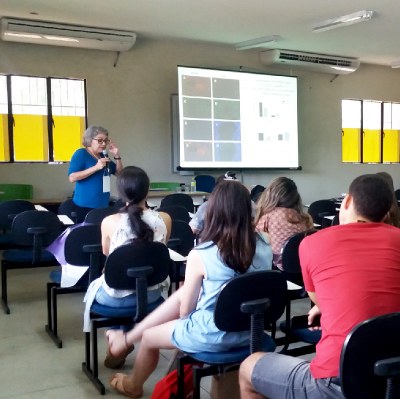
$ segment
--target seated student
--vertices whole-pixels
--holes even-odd
[[[202,204],[201,204],[196,213],[192,219],[189,224],[192,229],[192,230],[195,235],[199,235],[202,230],[203,230],[204,226],[204,222],[206,210],[208,206],[208,201],[207,201]],[[228,171],[223,175],[219,176],[216,180],[216,184],[214,188],[221,182],[225,180],[236,180],[236,175],[232,172]]]
[[[125,202],[125,206],[121,212],[106,217],[101,223],[102,243],[103,253],[107,256],[116,248],[135,240],[167,242],[171,228],[171,220],[169,215],[146,208],[145,203],[149,188],[149,178],[144,170],[138,167],[128,166],[121,171],[117,178],[117,188],[121,199]],[[106,306],[115,307],[123,306],[127,307],[136,305],[136,296],[134,291],[126,290],[115,290],[106,285],[104,275],[92,282],[87,291],[84,301],[86,302],[84,320],[84,331],[90,331],[90,309],[94,301]],[[161,286],[149,287],[148,298],[149,303],[155,302],[161,295]],[[115,368],[120,366],[124,363],[125,357],[114,359],[109,354],[105,361],[106,367]]]
[[[272,253],[269,245],[262,236],[254,232],[251,219],[251,200],[247,188],[237,181],[223,181],[216,186],[209,198],[209,209],[213,209],[212,214],[207,212],[202,237],[202,244],[194,248],[188,255],[184,285],[174,293],[162,304],[126,334],[120,330],[108,330],[107,335],[110,353],[117,357],[137,342],[141,341],[133,369],[132,374],[126,375],[118,373],[112,376],[110,380],[111,386],[123,395],[135,398],[143,396],[143,385],[157,366],[160,349],[171,349],[178,348],[186,352],[211,351],[220,351],[249,344],[249,332],[222,332],[214,325],[214,310],[216,298],[220,290],[228,280],[242,273],[271,269]]]
[[[340,210],[340,224],[320,231],[304,239],[300,246],[300,257],[305,286],[315,306],[309,316],[310,324],[316,315],[321,315],[322,338],[317,345],[315,358],[310,363],[305,360],[279,354],[256,353],[247,358],[241,365],[239,380],[242,398],[297,399],[345,398],[341,392],[339,376],[339,364],[342,347],[347,335],[355,325],[367,319],[393,312],[398,312],[400,308],[400,230],[390,225],[382,223],[392,204],[392,192],[383,178],[375,174],[359,176],[350,185],[349,192],[343,200]]]
[[[292,236],[297,233],[308,230],[313,229],[313,223],[311,217],[303,211],[302,201],[296,185],[293,180],[285,177],[278,177],[269,184],[261,195],[257,203],[257,209],[255,221],[257,231],[267,233],[270,240],[273,253],[273,260],[274,264],[278,269],[282,270],[281,255],[283,244]]]

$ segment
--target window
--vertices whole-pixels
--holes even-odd
[[[1,116],[0,125],[0,162],[58,162],[69,161],[73,153],[81,144],[81,138],[86,125],[86,93],[84,80],[49,78],[21,76],[0,76],[0,112]]]
[[[400,104],[396,103],[367,100],[353,100],[347,99],[342,101],[342,162],[371,163],[400,163]]]

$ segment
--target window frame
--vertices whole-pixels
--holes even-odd
[[[11,74],[0,74],[6,77],[7,102],[8,142],[9,160],[0,160],[0,164],[13,163],[31,163],[60,164],[69,161],[61,161],[55,160],[54,147],[55,149],[54,134],[54,119],[52,99],[52,81],[55,80],[78,81],[83,82],[84,124],[85,129],[88,125],[88,111],[87,88],[87,80],[79,78],[68,78],[51,76],[45,77],[29,75]],[[47,134],[44,139],[48,147],[48,160],[15,160],[16,156],[15,151],[15,137],[14,130],[15,122],[13,110],[12,91],[12,77],[21,77],[45,79],[46,89],[46,105],[47,115],[43,115],[43,117],[47,118]],[[3,143],[5,151],[7,151],[7,142]]]

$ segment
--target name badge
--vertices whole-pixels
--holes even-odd
[[[110,177],[108,174],[107,176],[103,176],[103,193],[109,193],[110,191]]]

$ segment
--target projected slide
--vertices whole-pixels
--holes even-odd
[[[179,90],[180,166],[184,168],[239,168],[298,167],[297,98],[297,79],[293,77],[182,67],[178,67]]]

